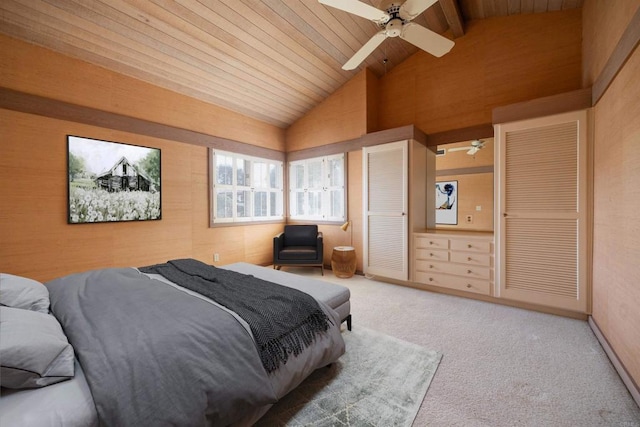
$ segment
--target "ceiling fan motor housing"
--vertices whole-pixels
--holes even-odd
[[[392,19],[387,23],[385,27],[386,31],[386,35],[389,37],[398,37],[402,32],[402,28],[404,24],[402,20],[398,18],[393,18],[395,19]]]
[[[379,6],[379,9],[385,11],[389,17],[385,20],[377,21],[378,25],[386,30],[389,37],[396,37],[401,33],[396,31],[396,27],[399,30],[404,22],[400,16],[400,7],[403,2],[391,1],[387,1],[383,0]],[[398,21],[400,22],[393,23],[393,21]]]

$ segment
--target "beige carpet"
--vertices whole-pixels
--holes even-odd
[[[572,319],[378,282],[357,276],[347,279],[336,279],[328,269],[323,278],[316,269],[291,269],[287,271],[339,283],[350,288],[354,330],[364,327],[440,352],[444,355],[415,420],[414,426],[536,426],[640,426],[640,410],[623,384],[586,322]]]

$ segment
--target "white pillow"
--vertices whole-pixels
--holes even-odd
[[[0,381],[2,387],[17,389],[42,387],[69,379],[74,376],[74,352],[58,321],[53,315],[22,309],[0,306],[0,313]]]
[[[50,302],[48,289],[40,282],[27,278],[4,273],[0,273],[0,304],[5,306],[30,310],[45,313],[49,313]]]

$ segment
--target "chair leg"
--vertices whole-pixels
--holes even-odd
[[[323,265],[320,265],[320,269],[321,269],[322,276],[324,276],[324,270]]]

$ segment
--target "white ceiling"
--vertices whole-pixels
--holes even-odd
[[[0,5],[0,32],[104,67],[189,96],[212,103],[283,128],[289,126],[367,66],[380,76],[416,52],[417,48],[398,38],[388,39],[357,70],[345,71],[340,68],[379,28],[372,22],[323,5],[315,0],[1,0]],[[441,0],[413,21],[452,39],[463,34],[465,20],[512,14],[531,13],[582,7],[582,0]],[[377,7],[379,0],[362,0]]]

